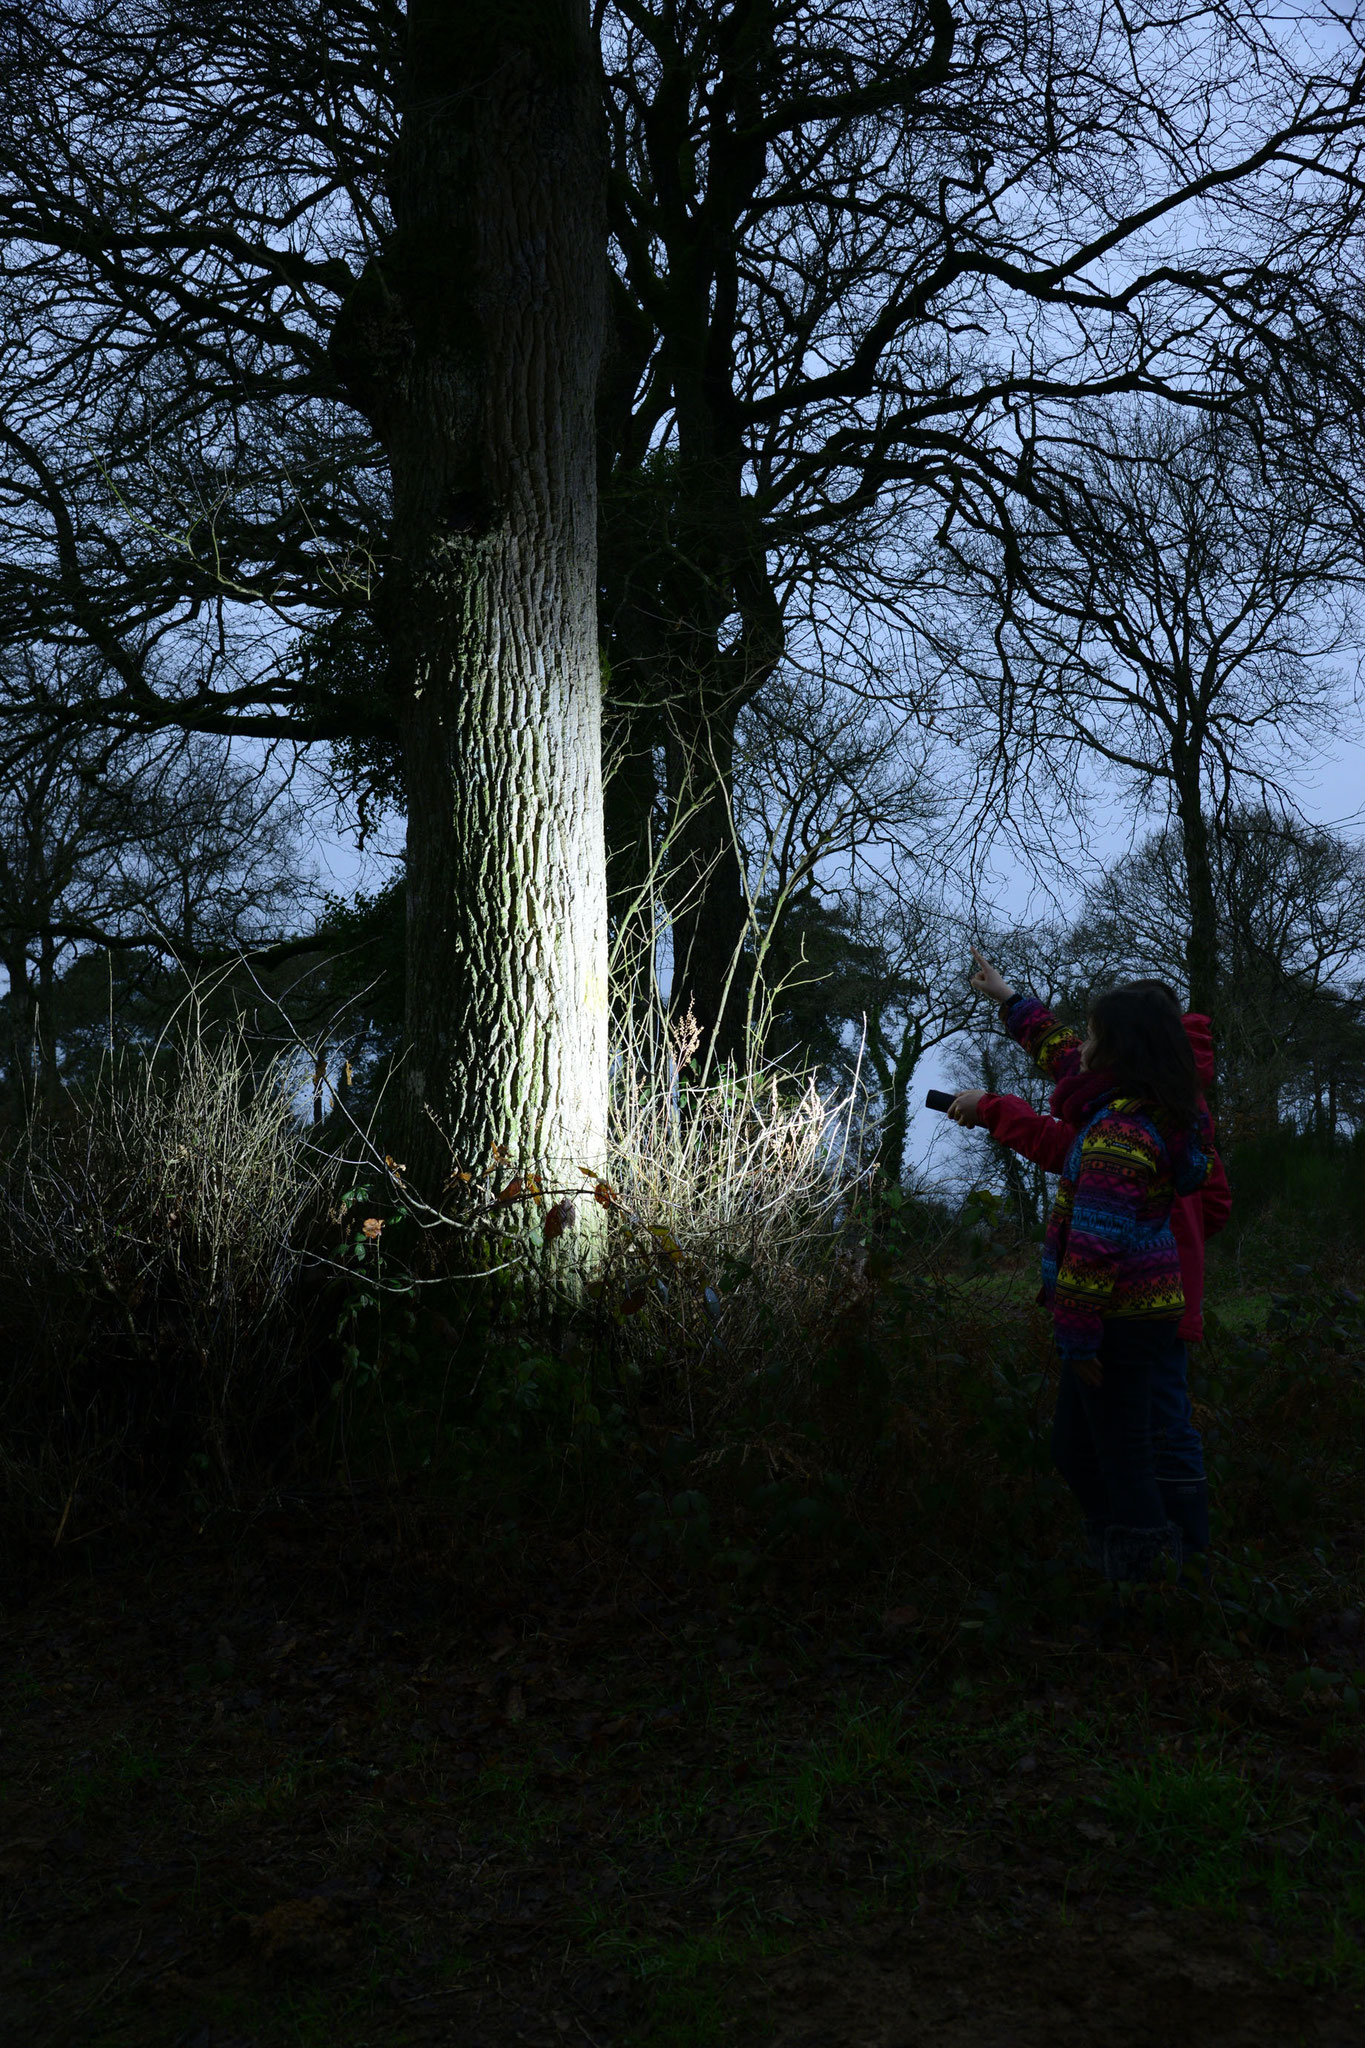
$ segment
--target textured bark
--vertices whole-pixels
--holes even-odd
[[[692,1015],[701,1032],[702,1053],[722,1059],[742,1053],[749,977],[741,955],[747,927],[747,908],[731,802],[733,775],[733,726],[726,718],[709,719],[702,708],[680,703],[673,710],[666,747],[671,827],[669,881],[673,958],[671,1006],[677,1017]]]
[[[1176,797],[1187,892],[1189,921],[1186,939],[1186,970],[1191,1008],[1216,1019],[1218,1006],[1219,950],[1217,895],[1213,864],[1210,824],[1204,808],[1199,774],[1201,747],[1192,742],[1189,762],[1173,752]]]
[[[519,1161],[576,1181],[579,1161],[594,1163],[605,1115],[606,983],[593,424],[605,267],[596,78],[585,7],[576,0],[412,0],[401,130],[392,176],[393,237],[345,307],[332,348],[341,374],[385,441],[393,479],[393,558],[381,604],[405,688],[404,739],[408,802],[407,1056],[402,1072],[410,1170],[429,1176],[452,1163],[478,1171],[498,1144]]]
[[[35,1080],[34,1059],[36,1020],[30,961],[22,949],[16,947],[2,955],[9,982],[7,1009],[9,1028],[8,1078],[12,1109],[21,1118],[32,1107]]]
[[[907,1021],[897,1042],[888,1041],[878,1032],[868,1031],[866,1051],[879,1085],[883,1104],[883,1120],[877,1160],[883,1179],[898,1186],[902,1178],[910,1115],[909,1090],[923,1051],[923,1026],[914,1018]]]

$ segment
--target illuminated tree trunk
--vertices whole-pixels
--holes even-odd
[[[441,1171],[483,1168],[493,1146],[573,1182],[580,1162],[595,1163],[605,1120],[606,984],[593,417],[605,274],[596,72],[585,5],[566,0],[412,0],[401,130],[392,175],[393,235],[345,305],[332,346],[339,373],[386,443],[393,481],[393,552],[379,603],[406,685],[404,742],[408,806],[407,1052],[402,1074],[409,1168],[429,1181]]]

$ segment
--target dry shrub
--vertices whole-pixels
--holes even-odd
[[[843,1321],[868,1298],[863,1259],[849,1220],[869,1177],[858,1161],[857,1098],[828,1099],[809,1077],[728,1065],[713,1079],[691,1078],[696,1031],[689,1021],[623,1046],[614,1067],[609,1172],[615,1198],[602,1287],[621,1313],[624,1344],[634,1366],[695,1434],[734,1410],[759,1373],[779,1374],[790,1391],[810,1390]]]
[[[0,1346],[9,1365],[0,1399],[0,1498],[10,1513],[31,1525],[76,1532],[131,1498],[171,1494],[190,1481],[201,1496],[233,1489],[250,1457],[290,1414],[312,1338],[305,1248],[328,1209],[328,1168],[306,1141],[293,1111],[290,1063],[255,1064],[239,1035],[208,1036],[192,1011],[178,1036],[147,1056],[111,1061],[92,1088],[23,1128],[0,1163]]]
[[[615,1306],[658,1456],[652,1493],[639,1495],[651,1543],[701,1555],[710,1549],[759,1569],[785,1558],[805,1569],[841,1568],[872,1548],[927,1583],[944,1576],[951,1605],[973,1573],[995,1574],[1021,1556],[1067,1548],[1073,1535],[1048,1463],[1048,1333],[1022,1282],[1017,1302],[951,1274],[962,1248],[933,1205],[878,1191],[865,1167],[858,1101],[823,1098],[807,1079],[728,1071],[706,1085],[688,1085],[685,1042],[673,1037],[667,1066],[618,1068],[606,1302]]]

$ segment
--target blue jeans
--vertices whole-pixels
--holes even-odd
[[[1202,1438],[1193,1421],[1188,1385],[1188,1357],[1186,1343],[1177,1336],[1161,1346],[1155,1362],[1152,1381],[1152,1422],[1158,1479],[1169,1481],[1201,1481],[1206,1477]]]
[[[1099,1352],[1103,1372],[1102,1385],[1092,1388],[1064,1364],[1052,1434],[1053,1461],[1077,1497],[1087,1521],[1099,1528],[1156,1529],[1171,1519],[1160,1481],[1203,1479],[1202,1444],[1192,1423],[1185,1377],[1185,1349],[1176,1322],[1105,1321]]]

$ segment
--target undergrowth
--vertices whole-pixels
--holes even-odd
[[[8,1364],[0,1396],[0,1507],[12,1530],[59,1543],[66,1531],[113,1524],[167,1498],[201,1509],[252,1484],[306,1417],[320,1334],[307,1260],[333,1199],[328,1163],[306,1145],[292,1105],[292,1068],[281,1058],[255,1059],[241,1035],[209,1036],[191,1014],[148,1055],[112,1059],[87,1092],[72,1094],[59,1112],[36,1115],[9,1140],[0,1158],[0,1345]]]
[[[1269,1238],[1249,1296],[1245,1255],[1213,1263],[1207,1339],[1191,1369],[1214,1482],[1214,1564],[1209,1580],[1151,1585],[1120,1605],[1080,1564],[1075,1516],[1048,1456],[1055,1372],[1032,1261],[985,1193],[957,1215],[830,1168],[840,1133],[801,1088],[673,1073],[633,1137],[583,1175],[595,1264],[574,1274],[563,1193],[496,1159],[478,1193],[486,1277],[448,1270],[451,1247],[357,1134],[319,1147],[292,1119],[286,1078],[249,1070],[226,1044],[203,1069],[163,1070],[12,1154],[0,1251],[0,1315],[25,1348],[0,1417],[0,1508],[66,1566],[34,1595],[26,1640],[0,1685],[16,1823],[6,1852],[29,1888],[7,1963],[19,2038],[55,2038],[65,1999],[80,2030],[103,2000],[122,2038],[369,2042],[428,2025],[495,2039],[587,2037],[660,2048],[764,2037],[759,2013],[804,1951],[859,1955],[882,1917],[928,1970],[939,1952],[1028,1991],[1114,1950],[1124,1996],[1154,1964],[1150,1932],[1166,1923],[1266,2000],[1365,1995],[1365,1538],[1357,1466],[1365,1419],[1365,1317],[1355,1239]],[[122,1562],[149,1497],[182,1511],[152,1570]]]
[[[134,1522],[150,1500],[189,1509],[200,1521],[275,1492],[356,1488],[434,1507],[474,1530],[487,1555],[513,1555],[529,1527],[595,1528],[647,1564],[751,1596],[777,1586],[873,1575],[922,1607],[953,1616],[965,1651],[986,1657],[1023,1614],[1044,1631],[1085,1610],[1070,1504],[1050,1469],[1049,1422],[1055,1392],[1047,1319],[1031,1303],[1034,1249],[1003,1226],[987,1193],[971,1196],[957,1216],[895,1189],[878,1188],[860,1169],[854,1109],[773,1075],[696,1078],[675,1034],[658,1063],[619,1067],[612,1144],[572,1199],[498,1157],[471,1196],[471,1225],[461,1246],[404,1190],[400,1173],[366,1132],[324,1132],[323,1143],[297,1123],[288,1062],[259,1062],[243,1039],[190,1032],[158,1058],[108,1074],[87,1099],[10,1147],[0,1188],[0,1323],[13,1362],[0,1407],[0,1513],[42,1545],[73,1545]],[[1219,1316],[1219,1271],[1234,1279],[1242,1251],[1214,1265],[1208,1340],[1191,1371],[1216,1497],[1214,1588],[1195,1601],[1199,1641],[1234,1663],[1284,1644],[1309,1614],[1357,1601],[1356,1449],[1365,1426],[1365,1311],[1350,1284],[1354,1247],[1328,1234],[1316,1256],[1285,1262],[1252,1320]],[[1355,1712],[1365,1688],[1365,1646],[1304,1664],[1300,1682]],[[1256,1162],[1233,1161],[1233,1179],[1254,1190]]]

